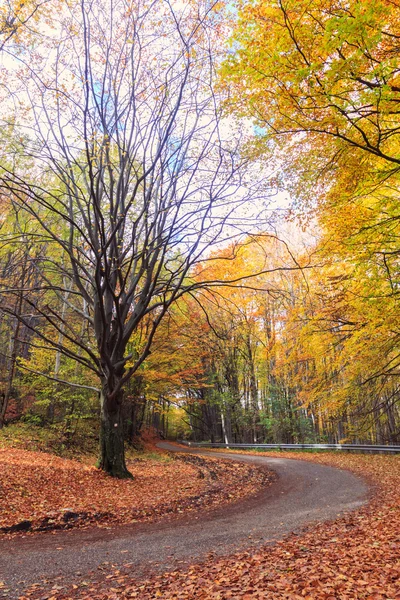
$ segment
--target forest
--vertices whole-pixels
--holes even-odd
[[[290,0],[238,2],[164,2],[113,0],[106,5],[85,0],[7,1],[0,6],[0,94],[1,100],[0,197],[0,429],[31,428],[52,433],[59,452],[74,445],[100,445],[99,467],[116,477],[129,477],[124,447],[137,444],[142,432],[152,427],[163,438],[218,442],[331,442],[400,444],[400,214],[397,200],[400,158],[400,4],[387,0]]]

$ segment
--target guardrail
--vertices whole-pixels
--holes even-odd
[[[180,443],[190,447],[202,447],[234,449],[234,448],[249,449],[259,448],[262,449],[295,450],[303,450],[305,449],[320,450],[353,451],[358,452],[393,453],[400,453],[400,445],[373,445],[351,444],[261,444],[229,443],[230,444],[223,443],[192,442],[181,440],[176,440]]]

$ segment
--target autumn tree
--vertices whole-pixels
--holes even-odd
[[[283,365],[292,363],[292,378],[298,382],[301,397],[309,407],[323,407],[325,422],[349,418],[354,431],[362,432],[361,421],[365,424],[364,431],[385,430],[383,423],[387,420],[385,439],[394,439],[398,420],[397,361],[398,352],[397,319],[398,269],[398,215],[395,206],[398,195],[399,101],[399,61],[397,49],[399,34],[399,7],[396,3],[377,0],[341,2],[277,0],[273,2],[241,3],[233,37],[233,48],[222,72],[230,88],[234,109],[254,119],[257,125],[253,146],[259,153],[275,152],[280,169],[280,184],[291,192],[302,214],[311,208],[309,215],[318,220],[322,238],[315,248],[324,268],[310,279],[310,299],[301,294],[290,313],[289,322],[299,334],[300,346],[290,344],[293,348]]]
[[[19,159],[3,165],[0,176],[1,191],[31,223],[20,231],[20,244],[32,242],[46,249],[42,259],[34,262],[38,280],[33,287],[24,288],[24,301],[36,318],[33,325],[26,312],[18,317],[25,326],[33,329],[41,345],[74,360],[95,375],[100,384],[101,421],[99,466],[113,476],[128,477],[124,455],[121,408],[125,386],[148,356],[157,329],[172,303],[185,293],[210,282],[189,279],[191,270],[223,235],[238,235],[238,226],[228,229],[237,208],[251,201],[254,185],[251,173],[244,174],[245,161],[239,157],[240,131],[224,125],[214,85],[214,50],[221,26],[220,15],[209,3],[179,5],[113,0],[106,8],[100,3],[83,0],[65,5],[45,38],[37,37],[30,51],[15,55],[9,70],[9,90],[18,90],[18,96],[4,98],[13,109],[7,122],[14,123]],[[3,283],[1,308],[16,317],[10,297],[21,292]],[[134,335],[145,318],[147,324],[138,338]],[[10,242],[6,233],[1,242]]]
[[[0,51],[4,49],[12,40],[15,43],[20,43],[22,39],[30,36],[30,28],[35,24],[49,11],[50,0],[6,0],[0,8]],[[53,2],[53,5],[57,3]]]
[[[211,264],[205,261],[201,268],[202,275],[206,271],[227,284],[200,291],[192,298],[186,321],[181,325],[183,353],[197,345],[197,353],[201,360],[203,375],[187,389],[185,409],[188,415],[194,439],[231,442],[293,441],[304,437],[307,426],[307,412],[303,409],[293,375],[296,370],[295,361],[287,358],[289,346],[295,340],[284,326],[302,270],[309,267],[309,258],[305,253],[301,266],[286,243],[271,233],[246,238],[241,244],[232,244],[217,252]],[[234,275],[241,277],[239,285],[228,284]]]
[[[399,66],[397,47],[400,31],[400,9],[395,3],[378,0],[353,0],[349,2],[277,0],[273,2],[243,3],[234,39],[241,40],[238,48],[227,63],[226,69],[231,78],[238,108],[255,117],[265,131],[266,136],[289,141],[299,147],[309,144],[330,143],[329,158],[333,157],[345,145],[362,150],[395,165],[399,164],[398,154],[393,139],[398,132]],[[307,142],[302,137],[302,133],[307,135]]]

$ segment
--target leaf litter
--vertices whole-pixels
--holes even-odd
[[[135,580],[133,574],[119,569],[110,570],[105,578],[89,583],[76,581],[70,589],[52,593],[51,600],[112,600],[134,598],[145,600],[161,598],[167,600],[394,600],[400,600],[400,457],[376,455],[302,455],[285,452],[285,457],[312,461],[350,470],[359,476],[366,477],[373,486],[373,497],[368,505],[331,522],[318,524],[299,534],[293,534],[273,546],[266,546],[220,559],[211,556],[205,561],[181,570],[175,570],[143,580]],[[36,588],[20,599],[39,598],[41,594]],[[268,453],[268,456],[282,457],[282,453]]]
[[[236,500],[254,493],[270,480],[267,473],[251,466],[213,458],[159,455],[159,458],[142,458],[130,461],[128,467],[134,476],[134,480],[115,480],[96,468],[75,460],[61,458],[47,453],[8,448],[0,450],[0,531],[2,536],[31,535],[35,532],[97,525],[101,527],[151,521]]]

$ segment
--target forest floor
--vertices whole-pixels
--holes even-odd
[[[178,598],[295,598],[289,591],[287,595],[277,574],[305,578],[303,566],[296,574],[298,556],[292,550],[292,538],[274,545],[287,534],[316,522],[321,523],[361,506],[365,502],[367,489],[362,480],[348,472],[304,461],[286,459],[281,455],[277,458],[254,456],[230,457],[231,464],[236,470],[238,461],[244,461],[255,467],[271,468],[277,472],[277,481],[253,496],[210,510],[193,512],[165,523],[138,524],[126,526],[112,525],[104,529],[94,528],[55,532],[51,535],[32,536],[0,541],[0,566],[3,582],[0,586],[0,597],[63,600],[67,598],[106,599],[133,598]],[[317,578],[319,567],[324,572],[324,555],[313,554],[316,541],[301,545],[301,552],[314,556],[314,574]],[[265,585],[277,579],[274,597]],[[331,524],[321,526],[321,532],[330,531]],[[191,454],[182,463],[200,458]],[[330,597],[319,593],[312,598]],[[269,571],[272,579],[264,578]],[[348,596],[329,596],[336,599]],[[308,535],[303,533],[296,540]],[[285,569],[282,560],[287,560]]]
[[[146,580],[138,580],[116,568],[108,572],[107,576],[89,591],[77,583],[61,593],[54,591],[46,597],[57,600],[70,598],[112,600],[130,598],[145,600],[160,598],[167,600],[262,600],[273,599],[298,600],[399,600],[400,593],[400,457],[376,455],[316,454],[285,453],[267,453],[267,456],[294,458],[348,470],[367,479],[373,487],[373,497],[367,505],[328,523],[321,523],[300,534],[292,535],[272,546],[268,545],[222,558],[212,558],[182,570],[178,569],[154,576]]]
[[[53,530],[91,527],[95,525],[102,527],[160,520],[175,515],[230,503],[255,493],[272,479],[272,474],[252,466],[208,457],[177,455],[170,455],[165,452],[144,452],[128,460],[128,468],[134,476],[134,480],[114,480],[90,464],[94,462],[93,456],[83,456],[81,461],[61,458],[49,453],[0,446],[0,536],[12,537]]]
[[[374,490],[371,502],[356,511],[327,523],[322,523],[299,535],[294,534],[273,546],[263,546],[254,551],[243,552],[217,560],[213,559],[191,566],[183,571],[176,570],[139,582],[115,572],[109,576],[99,593],[89,595],[80,589],[58,596],[56,600],[70,598],[112,600],[130,598],[145,600],[160,598],[167,600],[341,600],[399,600],[400,593],[400,456],[332,454],[309,454],[267,452],[262,456],[293,458],[348,470],[367,479]],[[260,453],[249,452],[245,454],[260,456]]]

